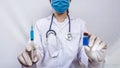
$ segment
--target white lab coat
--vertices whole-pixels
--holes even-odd
[[[65,38],[68,33],[69,28],[68,19],[67,17],[63,23],[59,23],[55,18],[53,19],[52,30],[54,30],[57,34],[57,44],[59,45],[54,46],[51,46],[47,44],[46,37],[46,32],[48,31],[50,24],[52,15],[49,16],[49,17],[38,20],[35,25],[35,43],[41,47],[38,50],[39,58],[40,58],[38,62],[37,63],[37,68],[82,68],[80,67],[88,68],[88,58],[85,52],[84,47],[83,48],[81,41],[82,43],[82,35],[85,30],[86,32],[85,23],[83,20],[74,18],[70,16],[71,24],[71,33],[73,37],[74,38],[70,41],[66,40]],[[54,43],[56,43],[52,37],[51,40],[49,39],[53,44],[54,45]],[[58,56],[53,58],[52,58],[51,55],[56,56]],[[51,53],[48,51],[52,51],[52,53]]]

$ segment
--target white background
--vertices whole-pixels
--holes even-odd
[[[48,16],[52,13],[52,9],[49,3],[49,0],[0,0],[0,68],[21,68],[21,67],[17,59],[18,54],[19,54],[23,51],[26,44],[28,40],[29,36],[29,29],[31,24],[37,22],[35,21],[39,19]],[[108,43],[109,49],[106,58],[106,63],[105,67],[108,68],[120,68],[120,57],[119,59],[120,53],[120,0],[72,0],[72,2],[70,8],[70,14],[74,16],[74,17],[78,17],[81,18],[87,22],[88,30],[91,32],[89,33],[93,33],[100,37],[105,41]]]

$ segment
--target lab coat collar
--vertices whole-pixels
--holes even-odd
[[[53,14],[51,14],[48,16],[48,20],[51,20]],[[73,18],[69,13],[70,19],[71,20],[73,20]]]
[[[68,16],[65,20],[64,23],[60,23],[63,25],[62,26],[58,26],[61,24],[59,23],[58,22],[54,16],[53,20],[54,18],[53,22],[58,28],[62,29],[69,23],[68,20]],[[51,20],[52,16],[52,13],[49,17],[48,15],[48,20]],[[74,20],[72,19],[74,18],[70,15],[69,14],[70,17],[70,21]]]

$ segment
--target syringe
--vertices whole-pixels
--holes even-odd
[[[33,26],[31,26],[30,35],[30,40],[33,41],[34,41],[34,31]]]
[[[34,53],[34,48],[35,50],[34,43],[34,30],[33,25],[31,26],[30,35],[30,39],[31,43],[33,43],[33,44],[30,45],[32,46],[31,56],[32,62],[34,57],[34,55],[33,57]]]

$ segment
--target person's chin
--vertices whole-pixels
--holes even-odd
[[[54,13],[60,14],[64,14],[66,12],[56,12]]]

